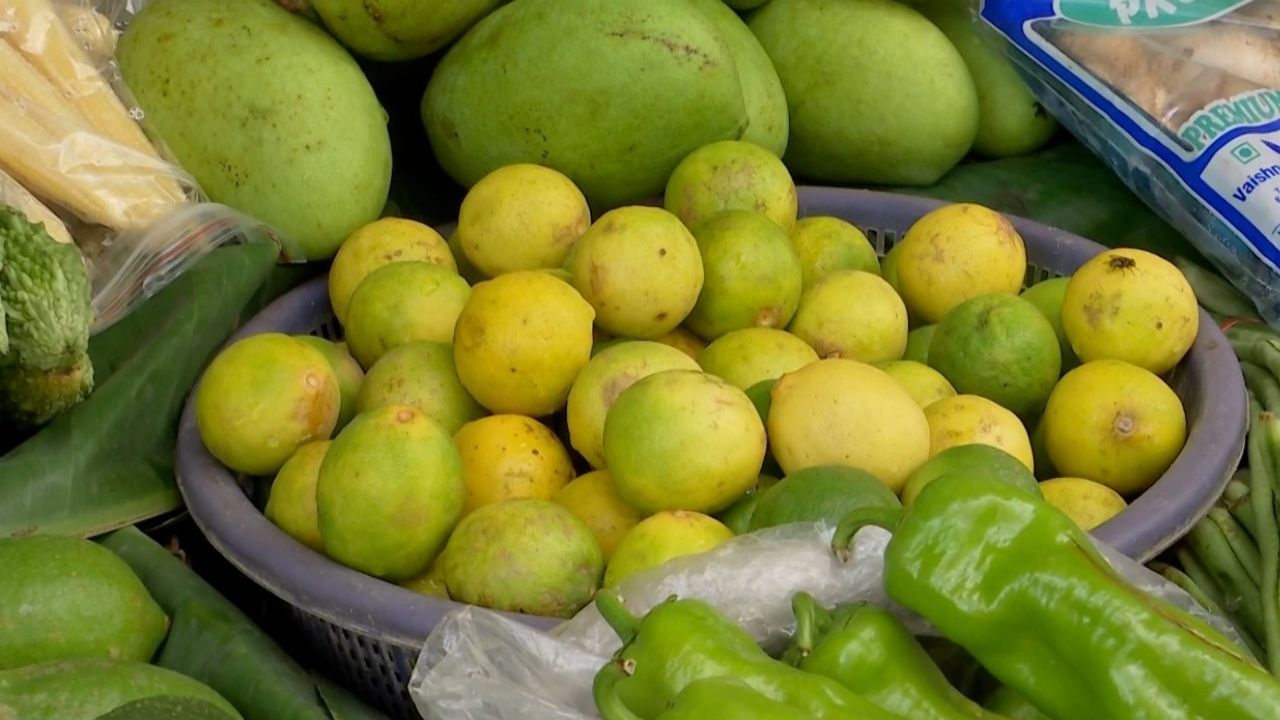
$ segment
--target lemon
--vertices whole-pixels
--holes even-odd
[[[684,324],[705,340],[710,341],[732,330],[750,327],[786,327],[795,313],[802,291],[802,276],[799,259],[790,241],[789,235],[761,213],[747,210],[727,210],[697,225],[692,230],[702,257],[705,278],[702,290]]]
[[[1106,485],[1126,498],[1149,488],[1174,461],[1185,443],[1187,428],[1184,408],[1175,392],[1157,376],[1141,367],[1119,360],[1097,360],[1087,362],[1067,373],[1050,396],[1044,415],[1046,445],[1054,467],[1064,476],[1086,478]]]
[[[339,431],[353,418],[357,411],[357,398],[364,379],[364,371],[358,362],[351,354],[344,342],[333,342],[320,337],[309,335],[294,335],[293,337],[321,352],[328,360],[338,382],[340,393],[340,410],[335,431]]]
[[[809,344],[822,358],[845,358],[870,363],[899,359],[905,350],[909,327],[906,308],[901,299],[888,283],[877,275],[857,270],[843,270],[830,273],[815,283],[802,297],[788,330]]]
[[[683,352],[693,359],[697,360],[707,343],[686,327],[680,326],[667,333],[654,338],[654,341],[671,346]]]
[[[805,341],[785,331],[774,328],[746,328],[726,333],[708,345],[698,357],[698,363],[704,371],[717,376],[744,390],[764,380],[773,379],[818,360],[818,355]]]
[[[750,523],[764,491],[781,481],[776,476],[762,473],[758,479],[757,484],[725,510],[715,515],[716,519],[720,521],[736,535],[741,535],[750,531]]]
[[[379,268],[366,277],[351,296],[344,325],[346,343],[352,354],[365,368],[370,368],[386,352],[409,342],[428,341],[448,344],[452,342],[456,321],[471,293],[471,287],[457,273],[437,265],[416,261],[396,263]]]
[[[518,415],[501,414],[484,417],[465,424],[453,436],[461,457],[467,492],[462,514],[467,515],[480,507],[513,498],[549,499],[573,479],[574,471],[570,457],[560,440],[551,429],[531,418]]]
[[[651,341],[622,341],[603,350],[592,358],[574,381],[568,396],[566,412],[570,443],[594,468],[605,467],[603,433],[607,414],[619,395],[638,380],[661,371],[676,369],[699,370],[697,362],[675,348]]]
[[[908,475],[929,457],[929,426],[924,413],[907,391],[888,374],[869,365],[846,359],[824,359],[782,376],[773,386],[767,420],[771,450],[784,472],[789,475],[805,468],[820,465],[845,465],[869,472],[896,493],[900,490]]]
[[[364,380],[356,400],[357,412],[363,413],[388,405],[406,405],[417,408],[439,423],[450,433],[454,433],[465,423],[486,415],[485,410],[466,390],[457,375],[451,348],[443,343],[420,341],[402,345],[384,354],[370,369]]]
[[[1070,277],[1058,277],[1044,280],[1024,289],[1020,296],[1036,306],[1051,324],[1059,341],[1062,370],[1066,371],[1078,365],[1079,360],[1071,346],[1062,323],[1062,309],[1067,287],[1070,281]]]
[[[333,260],[327,280],[330,302],[338,319],[345,324],[347,305],[352,294],[363,279],[373,271],[387,264],[404,261],[425,261],[456,271],[457,265],[446,240],[432,228],[411,220],[399,218],[383,218],[360,228],[343,242]]]
[[[455,236],[456,242],[472,265],[487,277],[494,277],[508,272],[560,267],[574,242],[586,231],[590,223],[590,210],[583,194],[570,179],[558,171],[539,165],[522,163],[500,167],[482,178],[468,190],[461,204]]]
[[[641,521],[626,533],[616,547],[606,567],[603,582],[605,588],[614,587],[636,573],[660,566],[673,559],[706,552],[733,538],[734,534],[728,527],[714,518],[697,512],[676,510],[659,512]]]
[[[1024,243],[1013,225],[1000,213],[980,205],[969,203],[945,205],[923,216],[910,227],[897,247],[901,247],[897,265],[898,284],[906,306],[926,323],[938,323],[953,307],[970,298],[990,293],[1017,294],[1021,289],[1027,269]]]
[[[807,291],[817,281],[831,272],[842,270],[859,270],[879,275],[881,268],[875,249],[862,231],[855,226],[839,218],[830,216],[810,216],[799,220],[791,233],[791,239],[801,262],[803,290]]]
[[[453,345],[455,364],[460,380],[473,397],[492,412],[521,414],[536,417],[548,415],[564,407],[573,380],[590,359],[594,310],[570,285],[544,272],[522,271],[505,274],[472,287],[471,295],[457,319]]]
[[[998,294],[989,294],[971,298],[954,307],[938,324],[930,345],[928,364],[943,374],[960,393],[980,395],[996,402],[1024,418],[1032,419],[1039,414],[1059,377],[1061,366],[1060,348],[1051,324],[1032,303],[1017,296]]]
[[[609,473],[605,470],[597,470],[578,476],[554,494],[552,500],[567,508],[591,529],[600,545],[606,560],[610,558],[624,535],[642,519],[642,515],[620,497]]]
[[[1003,450],[1016,458],[1030,471],[1034,471],[1034,458],[1027,430],[1017,415],[985,397],[961,394],[934,402],[924,411],[930,430],[930,455],[935,456],[949,448],[972,443],[986,444]]]
[[[927,407],[938,400],[956,395],[956,390],[941,373],[925,364],[908,360],[897,360],[877,364],[876,366],[887,373],[903,386],[922,409]]]
[[[664,207],[691,228],[724,210],[737,209],[759,211],[789,233],[796,224],[798,203],[796,188],[788,170],[780,158],[750,141],[726,140],[708,144],[696,149],[679,162],[670,175],[664,192]]]
[[[578,242],[565,264],[574,286],[596,311],[596,324],[611,334],[640,339],[654,338],[671,331],[681,323],[695,305],[704,282],[704,269],[696,241],[678,218],[663,209],[637,206],[614,209],[601,216]]]
[[[321,352],[287,335],[279,333],[263,333],[239,340],[220,352],[206,369],[196,392],[196,418],[201,437],[209,453],[233,471],[254,475],[273,475],[301,446],[313,441],[328,439],[336,426],[341,406],[341,395],[337,379],[329,362]]]
[[[1085,531],[1091,531],[1122,512],[1128,505],[1116,491],[1105,485],[1084,478],[1068,477],[1059,477],[1044,481],[1039,485],[1046,501],[1060,510]]]
[[[304,444],[281,468],[271,484],[267,502],[264,509],[264,515],[287,534],[313,550],[323,553],[324,547],[318,526],[315,491],[320,466],[332,441],[325,440]]]
[[[766,450],[766,432],[752,402],[743,391],[714,376],[696,370],[667,370],[640,379],[620,394],[606,416],[604,431],[604,456],[620,495],[626,502],[644,513],[678,509],[709,513],[725,509],[757,482]]]
[[[443,599],[450,599],[443,571],[443,563],[436,561],[425,571],[415,577],[399,582],[400,586],[418,593]]]
[[[1083,362],[1101,359],[1122,360],[1161,375],[1173,368],[1190,349],[1198,332],[1199,310],[1194,292],[1183,274],[1175,265],[1152,253],[1134,249],[1112,249],[1099,254],[1080,267],[1070,278],[1062,303],[1062,324],[1073,349]]]

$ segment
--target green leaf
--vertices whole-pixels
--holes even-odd
[[[92,339],[90,349],[97,380],[95,392],[85,401],[0,458],[0,537],[36,532],[91,536],[179,508],[181,500],[173,479],[173,454],[177,421],[186,398],[204,365],[240,322],[245,313],[268,299],[258,292],[275,268],[275,248],[265,242],[219,248],[127,317]]]
[[[1183,256],[1207,265],[1200,253],[1125,186],[1107,166],[1081,145],[1072,141],[1052,146],[1032,155],[992,161],[964,163],[953,170],[938,183],[928,188],[888,188],[889,191],[925,196],[951,202],[976,202],[1010,214],[1022,216],[1081,236],[1111,247],[1128,247],[1148,250],[1168,258]]]
[[[350,695],[328,684],[318,687],[318,681],[291,658],[234,605],[172,555],[135,528],[124,528],[105,537],[100,542],[125,560],[139,576],[157,602],[173,619],[173,625],[155,663],[204,682],[230,701],[249,720],[385,720],[384,716],[367,708]]]

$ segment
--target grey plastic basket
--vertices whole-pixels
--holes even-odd
[[[418,718],[406,690],[419,649],[431,629],[458,604],[421,595],[346,568],[297,543],[266,520],[250,500],[251,487],[211,457],[201,443],[190,399],[181,420],[177,449],[177,479],[188,510],[211,544],[245,575],[288,604],[315,654],[349,687],[396,718]],[[1237,360],[1222,333],[1209,317],[1202,313],[1199,334],[1189,356],[1174,373],[1172,384],[1187,408],[1190,434],[1183,450],[1167,473],[1118,516],[1096,530],[1093,535],[1143,563],[1179,539],[1213,505],[1242,456],[1247,418],[1246,393]],[[845,189],[801,187],[801,215],[837,215],[861,227],[882,256],[917,218],[943,203],[914,197]],[[280,298],[243,326],[229,342],[261,332],[309,333],[335,338],[340,334],[328,301],[324,278],[304,284]],[[1068,274],[1104,248],[1096,243],[1025,219],[1011,218],[1026,242],[1029,262],[1028,284],[1052,276]],[[535,627],[550,628],[557,622],[549,618],[516,616]]]

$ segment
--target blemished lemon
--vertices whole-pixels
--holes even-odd
[[[1182,272],[1172,263],[1154,254],[1136,249],[1123,248],[1105,251],[1084,264],[1072,276],[1066,288],[1062,303],[1062,325],[1072,348],[1081,360],[1115,359],[1127,362],[1161,375],[1173,368],[1190,349],[1198,332],[1199,310],[1194,292]]]
[[[911,226],[897,247],[901,247],[896,269],[898,287],[909,310],[926,323],[938,323],[952,308],[970,298],[990,293],[1016,294],[1021,290],[1027,269],[1025,247],[1022,239],[1011,223],[1000,212],[972,203],[958,203],[944,206],[924,215]]]
[[[719,377],[744,390],[764,380],[773,379],[818,360],[818,353],[803,340],[788,332],[774,328],[746,328],[726,333],[708,345],[697,358],[703,370]]]
[[[508,413],[480,418],[463,425],[453,436],[461,457],[467,492],[462,514],[468,514],[483,506],[513,498],[549,499],[572,480],[574,471],[570,456],[552,429],[531,418]]]
[[[641,571],[660,566],[675,558],[706,552],[733,538],[734,534],[728,527],[714,518],[701,513],[677,510],[660,512],[646,518],[630,529],[619,542],[608,562],[603,579],[603,587],[614,587],[629,577]]]
[[[270,487],[264,515],[287,534],[313,550],[324,553],[323,541],[318,527],[315,490],[320,467],[331,441],[325,440],[304,444],[280,469]]]
[[[433,228],[418,222],[401,218],[381,218],[359,229],[343,242],[333,260],[327,280],[331,304],[338,319],[345,323],[347,305],[356,288],[365,277],[382,266],[401,261],[426,261],[456,271],[457,265],[446,240]]]
[[[572,382],[591,357],[594,311],[570,284],[542,271],[517,271],[475,285],[456,322],[453,346],[455,364],[460,380],[473,397],[492,412],[543,417],[564,407]]]
[[[785,231],[790,232],[796,223],[798,206],[796,187],[787,168],[778,156],[754,143],[737,140],[727,140],[708,144],[696,149],[679,162],[668,179],[664,195],[664,207],[691,228],[722,211],[734,209],[761,211]]]
[[[364,368],[371,368],[386,352],[417,340],[448,344],[452,342],[456,322],[471,293],[471,287],[455,272],[428,262],[411,261],[394,263],[375,270],[363,280],[352,295],[347,307],[347,319],[344,324],[346,344],[351,353]]]
[[[1013,412],[982,396],[962,394],[938,400],[924,410],[930,430],[930,457],[952,447],[973,443],[987,444],[1005,451],[1023,463],[1029,471],[1034,471],[1034,459],[1029,435],[1022,421]]]
[[[554,169],[534,164],[521,163],[504,166],[489,173],[469,189],[460,207],[455,241],[471,264],[488,278],[508,272],[560,267],[572,246],[586,231],[590,223],[590,211],[584,195],[569,178]]]
[[[1150,487],[1174,461],[1185,443],[1187,431],[1185,410],[1177,394],[1156,375],[1145,369],[1120,360],[1097,360],[1083,364],[1064,375],[1051,395],[1044,414],[1045,442],[1054,467],[1064,476],[1086,478],[1106,485],[1125,497],[1130,497]]]

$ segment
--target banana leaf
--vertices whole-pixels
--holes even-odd
[[[1111,247],[1130,247],[1148,250],[1170,259],[1180,256],[1208,266],[1202,255],[1183,237],[1129,190],[1110,169],[1079,143],[1069,139],[1030,155],[993,161],[962,163],[934,185],[926,188],[887,188],[895,192],[924,196],[951,202],[974,202],[1062,229]]]
[[[89,348],[95,369],[96,389],[86,401],[0,457],[0,537],[37,532],[91,536],[171,511],[182,504],[172,472],[177,420],[189,391],[205,364],[245,316],[315,269],[276,268],[274,246],[268,243],[250,243],[219,248],[127,317],[92,339]]]
[[[124,528],[101,538],[100,542],[127,562],[172,620],[172,628],[154,663],[199,680],[220,693],[239,710],[246,720],[387,720],[343,689],[304,670],[237,607],[165,549],[136,528]]]

